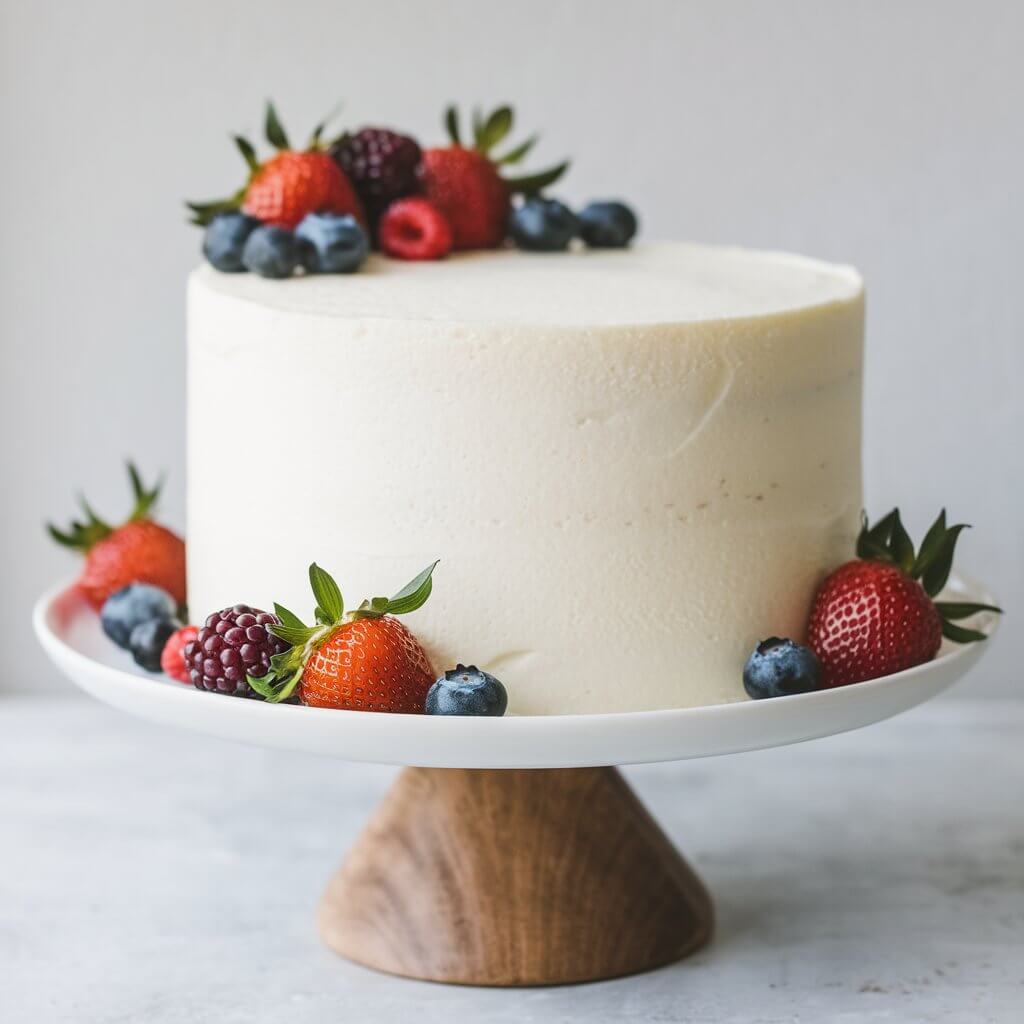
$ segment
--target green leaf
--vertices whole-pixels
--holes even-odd
[[[935,606],[944,620],[961,620],[982,612],[991,612],[1002,615],[1002,609],[996,606],[982,603],[960,602],[946,602],[936,601]]]
[[[502,106],[493,112],[478,133],[476,139],[476,148],[481,152],[486,154],[506,137],[511,130],[513,121],[513,110],[508,106]]]
[[[494,162],[498,165],[513,165],[521,162],[537,142],[540,136],[534,135],[518,146],[511,150],[502,157],[495,158]]]
[[[511,193],[520,193],[526,195],[533,195],[559,180],[569,167],[569,160],[558,165],[538,173],[517,178],[504,179],[506,185]]]
[[[306,628],[302,620],[293,612],[281,605],[275,602],[274,607],[275,613],[283,625],[295,628]]]
[[[967,524],[957,524],[947,530],[933,559],[926,565],[921,580],[922,586],[929,596],[934,597],[942,591],[948,579],[952,566],[955,548],[959,535],[963,529],[967,528]]]
[[[896,564],[905,572],[910,573],[914,565],[915,555],[913,543],[901,521],[898,510],[894,510],[890,546],[891,555]]]
[[[401,589],[387,602],[386,611],[392,614],[407,614],[421,607],[429,597],[432,589],[432,574],[439,561],[435,561]]]
[[[453,105],[449,105],[446,109],[444,117],[444,123],[450,139],[453,144],[458,146],[462,145],[459,129],[457,108]]]
[[[340,590],[334,579],[314,562],[309,566],[309,579],[317,604],[318,620],[325,624],[332,624],[341,620],[344,614],[344,604]]]
[[[228,198],[204,202],[196,202],[186,201],[185,205],[193,214],[190,222],[199,226],[207,226],[212,219],[220,213],[231,211],[239,208],[244,199],[246,189],[244,187]]]
[[[474,142],[478,148],[484,129],[484,122],[480,108],[474,105],[471,117],[471,129],[473,134]]]
[[[134,503],[130,521],[139,521],[148,518],[156,503],[163,485],[163,478],[159,479],[152,488],[146,488],[137,469],[133,463],[129,461],[127,467],[131,485]]]
[[[289,141],[272,102],[268,101],[266,106],[265,133],[267,139],[277,150],[285,150],[290,148]]]
[[[259,167],[259,161],[254,147],[248,140],[239,135],[233,135],[233,140],[251,172],[257,171]]]
[[[315,627],[275,624],[268,627],[271,632],[294,648],[302,648],[319,630]]]
[[[987,639],[986,634],[976,630],[969,629],[944,621],[942,625],[942,632],[945,637],[954,642],[963,644],[981,641]]]
[[[869,525],[866,513],[862,511],[861,516],[861,530],[857,538],[856,551],[857,556],[862,559],[889,561],[891,557],[888,547],[894,521],[898,514],[898,509],[893,509],[890,513],[881,519],[873,527]]]
[[[343,103],[340,102],[335,105],[323,119],[315,126],[310,138],[309,149],[319,149],[323,134],[327,127],[340,113],[343,108]]]
[[[941,548],[947,532],[946,519],[946,510],[943,508],[927,532],[918,552],[911,574],[915,578],[919,578],[933,561]]]

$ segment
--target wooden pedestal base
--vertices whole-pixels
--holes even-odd
[[[439,982],[500,986],[550,985],[609,978],[654,968],[679,959],[709,941],[714,915],[708,892],[614,768],[544,770],[405,769],[325,890],[317,916],[321,933],[328,946],[349,959],[386,972]]]

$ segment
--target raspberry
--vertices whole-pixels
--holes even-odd
[[[185,649],[198,637],[198,630],[196,626],[188,625],[177,629],[167,640],[161,655],[160,666],[163,672],[170,677],[186,684],[191,682],[191,673],[185,659]]]
[[[354,134],[344,136],[331,148],[331,155],[346,174],[363,203],[371,221],[375,221],[391,201],[413,193],[416,183],[416,172],[421,156],[420,146],[411,138],[386,129],[367,127]]]
[[[452,248],[452,233],[447,220],[433,204],[422,198],[410,198],[397,201],[390,206],[381,219],[378,230],[380,246],[386,255],[403,260],[430,260],[444,258]]]
[[[259,697],[246,682],[246,674],[260,678],[269,671],[271,657],[288,649],[288,644],[270,632],[269,626],[281,623],[275,615],[239,603],[209,616],[194,641],[186,646],[184,656],[195,688],[241,697]]]

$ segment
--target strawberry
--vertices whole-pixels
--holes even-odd
[[[382,251],[390,257],[407,260],[435,260],[445,257],[452,248],[452,233],[447,221],[432,203],[422,198],[410,198],[396,201],[388,207],[379,224],[378,237]]]
[[[505,105],[484,119],[475,114],[473,121],[474,142],[472,149],[462,145],[457,112],[453,106],[447,110],[445,120],[452,146],[424,150],[419,172],[419,191],[439,209],[451,226],[454,250],[465,250],[498,247],[505,237],[511,196],[517,193],[534,194],[558,180],[568,167],[568,161],[533,175],[511,179],[501,178],[500,167],[517,163],[525,157],[537,140],[533,137],[499,157],[491,157],[492,149],[504,140],[512,128],[513,111]]]
[[[265,136],[278,152],[261,164],[252,143],[239,135],[234,140],[250,171],[248,183],[230,198],[208,202],[186,204],[192,213],[192,223],[206,226],[217,214],[238,209],[266,224],[291,230],[309,213],[350,214],[363,223],[363,210],[349,179],[327,151],[329,144],[321,142],[322,124],[316,128],[307,149],[301,151],[292,149],[273,105],[268,102],[265,123]]]
[[[271,658],[271,671],[262,677],[248,677],[249,686],[272,703],[287,700],[294,692],[303,704],[317,707],[416,714],[424,713],[425,698],[435,678],[426,654],[412,633],[395,616],[417,610],[430,596],[435,562],[390,598],[376,597],[346,614],[341,593],[333,578],[314,563],[309,570],[310,581],[317,604],[314,626],[307,626],[293,613],[277,604],[274,609],[282,624],[270,626],[271,633],[291,645],[290,649]]]
[[[198,627],[191,625],[187,625],[176,630],[167,640],[160,658],[160,666],[163,672],[170,677],[188,685],[192,684],[191,674],[186,664],[184,655],[185,647],[197,639],[198,633]]]
[[[944,509],[930,528],[918,553],[902,524],[897,508],[870,528],[865,517],[857,545],[858,559],[841,565],[824,580],[815,596],[808,626],[808,644],[822,662],[824,687],[835,687],[888,675],[931,660],[938,651],[943,636],[959,644],[986,639],[984,633],[955,624],[964,619],[983,611],[1000,612],[995,606],[975,603],[934,601],[948,580],[957,539],[965,524],[947,527]]]
[[[85,553],[85,562],[78,581],[78,587],[97,611],[111,594],[133,582],[149,583],[167,591],[179,605],[186,602],[185,546],[182,539],[170,530],[152,521],[149,516],[159,496],[160,484],[146,490],[135,467],[129,463],[128,468],[135,504],[129,519],[120,526],[112,527],[98,517],[85,500],[80,499],[86,518],[85,523],[73,522],[69,530],[63,531],[49,523],[48,530],[52,538],[62,545]]]

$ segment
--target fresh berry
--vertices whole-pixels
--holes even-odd
[[[955,620],[964,619],[983,611],[1000,612],[989,604],[933,601],[946,584],[951,569],[956,542],[964,524],[947,527],[944,509],[931,527],[917,553],[901,522],[896,508],[871,528],[865,519],[857,544],[858,560],[844,564],[827,577],[815,596],[808,628],[808,642],[822,663],[824,686],[835,687],[888,675],[931,660],[938,650],[943,636],[961,644],[985,639],[985,633],[957,625]]]
[[[290,645],[271,632],[281,621],[277,616],[243,604],[238,604],[209,615],[194,641],[187,644],[184,655],[193,685],[198,689],[241,697],[258,696],[248,684],[247,677],[262,677],[270,671],[272,658],[286,651]]]
[[[242,252],[248,236],[261,223],[254,218],[236,211],[229,211],[215,216],[207,225],[204,235],[202,250],[208,262],[218,270],[228,273],[244,272],[246,268],[242,261]]]
[[[302,151],[292,149],[272,104],[268,104],[265,125],[266,138],[278,152],[261,164],[251,143],[237,135],[234,140],[250,171],[248,183],[230,198],[200,203],[187,203],[194,223],[204,225],[223,212],[239,209],[263,223],[291,230],[309,213],[318,212],[350,214],[362,222],[363,214],[357,195],[345,174],[326,150],[320,138],[322,125],[315,130],[308,148]]]
[[[410,198],[397,201],[390,206],[381,218],[378,229],[379,244],[385,254],[394,258],[406,260],[432,260],[441,259],[449,253],[452,247],[452,232],[445,218],[431,202],[420,198]]]
[[[789,639],[771,637],[758,644],[750,656],[743,671],[743,684],[748,695],[754,699],[770,698],[813,691],[821,687],[821,665],[816,655],[810,648]]]
[[[359,223],[350,215],[312,213],[306,215],[294,232],[297,240],[308,243],[308,250],[302,261],[308,271],[315,273],[352,273],[359,269],[367,257],[369,245],[366,235]]]
[[[509,107],[501,107],[486,118],[474,118],[474,141],[472,149],[462,145],[457,113],[454,108],[448,108],[445,121],[452,143],[449,147],[425,150],[418,172],[420,192],[438,208],[450,225],[454,250],[493,248],[501,244],[505,236],[511,196],[518,193],[534,194],[556,181],[568,167],[567,162],[534,175],[511,179],[500,177],[499,168],[516,163],[525,157],[537,139],[533,138],[501,156],[492,156],[493,149],[505,139],[512,128],[513,114]]]
[[[579,235],[587,246],[594,248],[619,248],[627,246],[637,232],[638,225],[636,215],[627,205],[617,201],[596,201],[588,204],[579,214]]]
[[[454,670],[449,670],[432,685],[426,697],[425,708],[427,714],[435,715],[502,716],[507,708],[507,693],[503,684],[493,676],[473,666],[458,664]]]
[[[101,626],[108,637],[119,647],[128,648],[130,635],[136,626],[152,620],[174,621],[178,610],[175,600],[165,591],[150,584],[132,583],[110,595],[103,604],[100,613]]]
[[[163,651],[169,638],[180,626],[179,622],[162,619],[152,619],[136,626],[131,632],[128,647],[136,663],[147,671],[157,673],[161,671],[161,663]]]
[[[509,222],[509,234],[519,248],[532,251],[564,251],[578,232],[579,222],[570,209],[559,201],[551,199],[532,198],[527,200],[512,211]]]
[[[178,629],[168,638],[160,658],[160,667],[163,672],[170,677],[186,684],[191,684],[191,673],[186,663],[184,654],[186,646],[198,638],[198,627],[191,625],[187,625]]]
[[[150,489],[145,488],[134,466],[128,465],[135,503],[130,518],[122,526],[112,527],[99,518],[83,498],[84,522],[73,522],[69,530],[63,531],[49,524],[48,532],[58,543],[84,553],[86,557],[77,585],[94,609],[99,610],[110,595],[134,582],[150,583],[167,591],[178,605],[184,605],[186,596],[185,544],[175,533],[148,518],[159,496],[160,484]]]
[[[262,225],[251,232],[245,243],[242,259],[245,268],[264,277],[276,279],[283,279],[291,276],[300,263],[302,253],[292,232],[276,226]]]
[[[367,127],[352,134],[345,134],[332,145],[330,153],[345,173],[355,189],[371,223],[375,223],[381,213],[393,201],[411,194],[416,188],[416,173],[421,157],[421,150],[416,140],[388,129]]]
[[[295,692],[302,704],[327,708],[416,714],[423,713],[425,697],[435,678],[426,654],[412,633],[395,616],[417,610],[430,596],[433,564],[390,598],[376,597],[346,614],[340,590],[330,575],[313,563],[308,574],[317,604],[314,627],[305,626],[295,614],[275,605],[283,624],[272,627],[274,634],[292,646],[290,652],[273,659],[270,673],[260,679],[250,679],[251,686],[273,703],[287,699]]]

